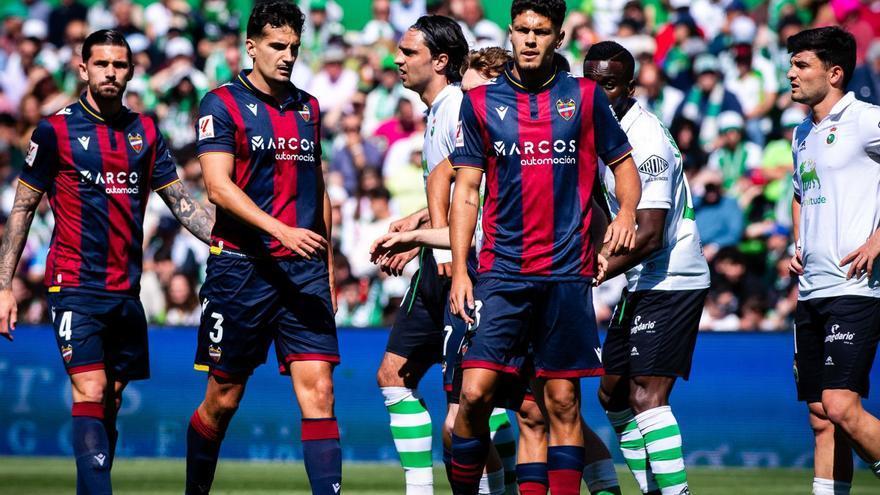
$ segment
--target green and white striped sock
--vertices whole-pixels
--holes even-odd
[[[662,495],[680,495],[688,486],[682,450],[682,441],[679,427],[670,406],[661,406],[641,413],[635,417],[639,430],[644,438],[649,463]]]
[[[518,490],[516,479],[516,448],[517,438],[514,432],[506,410],[502,408],[495,408],[490,417],[490,435],[501,460],[504,470],[505,495],[518,495]]]
[[[385,399],[385,404],[389,412],[391,432],[405,472],[406,484],[406,495],[433,495],[432,446],[432,422],[428,411],[414,390],[404,387],[382,387],[381,391]]]
[[[871,469],[875,476],[879,478],[880,478],[880,461],[879,461],[872,464]]]
[[[617,435],[621,451],[627,465],[637,482],[642,493],[646,494],[657,491],[658,488],[647,462],[647,452],[645,446],[645,440],[640,431],[632,410],[628,409],[619,412],[611,411],[606,411],[607,416]]]

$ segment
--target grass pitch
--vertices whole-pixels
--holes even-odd
[[[810,493],[812,473],[806,470],[769,469],[760,470],[692,468],[688,470],[692,494],[698,495],[781,495]],[[270,494],[309,495],[310,491],[302,463],[255,463],[221,460],[212,493],[219,495],[257,495]],[[0,457],[0,494],[73,494],[75,490],[75,471],[73,459],[33,457]],[[121,495],[132,494],[179,494],[183,492],[184,472],[184,460],[122,459],[118,460],[113,470],[114,492]],[[354,463],[344,465],[344,492],[349,495],[404,494],[402,471],[397,465]],[[880,494],[880,481],[863,469],[856,473],[852,495]],[[625,468],[619,465],[618,470],[624,494],[639,494],[638,490]],[[442,465],[435,468],[436,493],[450,493]]]

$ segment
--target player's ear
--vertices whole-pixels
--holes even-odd
[[[252,38],[247,38],[246,41],[246,51],[249,57],[253,59],[255,58],[255,54],[256,44],[255,40],[251,39]]]
[[[89,79],[87,69],[87,62],[83,61],[79,63],[79,76],[82,82],[88,82]]]
[[[561,46],[566,34],[564,30],[560,30],[555,47],[558,50]]]
[[[434,71],[437,73],[445,73],[446,67],[449,61],[448,55],[444,53],[440,53],[433,61]]]

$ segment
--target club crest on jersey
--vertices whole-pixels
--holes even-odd
[[[208,348],[208,353],[211,359],[216,363],[221,359],[222,354],[222,350],[219,346],[211,345]]]
[[[62,358],[64,359],[65,363],[69,363],[72,359],[73,353],[73,349],[72,345],[67,344],[69,345],[62,346],[61,349]]]
[[[835,132],[837,131],[837,127],[832,127],[829,134],[826,139],[826,143],[827,145],[831,145],[835,143],[836,141],[836,136]]]
[[[301,110],[298,111],[299,114],[305,122],[309,122],[311,117],[310,109],[308,105],[304,104]]]
[[[573,117],[576,110],[576,104],[573,99],[569,99],[566,101],[562,101],[560,98],[556,103],[556,107],[557,111],[561,117],[567,121]]]
[[[143,140],[142,136],[138,133],[129,133],[127,137],[130,144],[135,153],[139,153],[143,148]]]

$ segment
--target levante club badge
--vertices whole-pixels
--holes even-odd
[[[142,136],[138,133],[128,133],[128,140],[133,150],[137,153],[141,151],[143,147],[143,140]]]
[[[299,115],[302,117],[305,122],[309,122],[311,117],[310,110],[308,105],[304,104],[301,110],[298,111]]]
[[[71,361],[73,354],[73,349],[71,345],[66,345],[61,348],[61,353],[65,363],[69,363]]]
[[[208,352],[211,359],[215,362],[219,362],[222,355],[222,349],[218,346],[210,345],[208,348]]]
[[[567,101],[557,100],[556,104],[556,108],[559,114],[563,119],[567,121],[571,119],[575,113],[576,107],[576,102],[572,99],[568,99]]]

